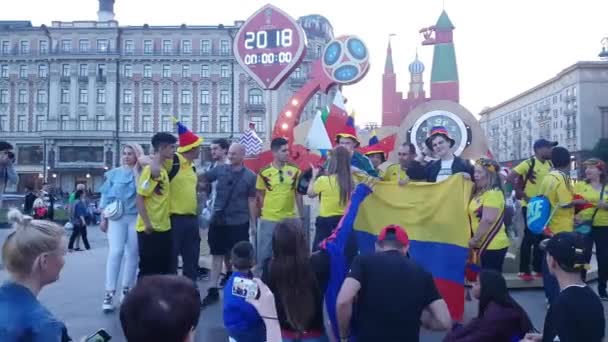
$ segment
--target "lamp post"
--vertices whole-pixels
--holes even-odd
[[[597,55],[603,60],[608,61],[608,37],[604,37],[601,41],[602,47],[602,51]]]

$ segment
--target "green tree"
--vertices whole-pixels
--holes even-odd
[[[595,146],[592,151],[592,156],[596,158],[599,158],[604,161],[608,163],[608,140],[607,138],[603,138],[599,140]]]

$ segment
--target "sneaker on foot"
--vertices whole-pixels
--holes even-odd
[[[608,293],[606,289],[605,288],[603,289],[598,289],[598,294],[601,300],[604,301],[608,301]]]
[[[124,287],[121,293],[120,302],[121,303],[122,303],[127,295],[129,291],[129,288],[125,287],[125,289]]]
[[[231,271],[229,272],[227,272],[222,279],[219,284],[219,288],[223,288],[227,282],[230,278],[233,272]]]
[[[102,306],[102,309],[104,313],[108,313],[113,311],[114,310],[113,299],[113,294],[111,293],[106,293]]]
[[[533,281],[534,279],[534,278],[531,274],[527,273],[519,273],[518,276],[521,280],[526,281]]]
[[[201,308],[204,308],[215,303],[219,301],[219,289],[217,288],[209,288],[207,295],[205,296],[201,302]]]
[[[541,279],[542,277],[542,273],[540,272],[533,272],[532,275],[534,278]]]

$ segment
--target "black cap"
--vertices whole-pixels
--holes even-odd
[[[587,268],[592,256],[592,251],[589,245],[585,243],[585,238],[582,234],[574,232],[563,232],[555,235],[541,244],[541,248],[551,255],[564,271],[572,273],[573,272],[578,272],[586,268]]]
[[[549,141],[545,139],[540,139],[536,140],[533,146],[534,150],[541,148],[548,147],[554,147],[558,145],[558,142],[550,141]]]

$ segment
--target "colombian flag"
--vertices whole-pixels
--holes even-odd
[[[472,183],[459,175],[455,175],[440,183],[411,183],[405,186],[380,182],[374,186],[373,192],[359,203],[351,203],[347,211],[356,210],[356,218],[353,226],[358,239],[360,254],[373,253],[377,236],[383,227],[394,224],[404,227],[410,238],[410,256],[421,266],[432,274],[438,289],[448,305],[452,318],[456,321],[462,321],[464,309],[464,276],[465,266],[468,255],[468,241],[470,237],[470,230],[467,209],[472,189]],[[358,204],[358,208],[353,208],[353,204]]]

